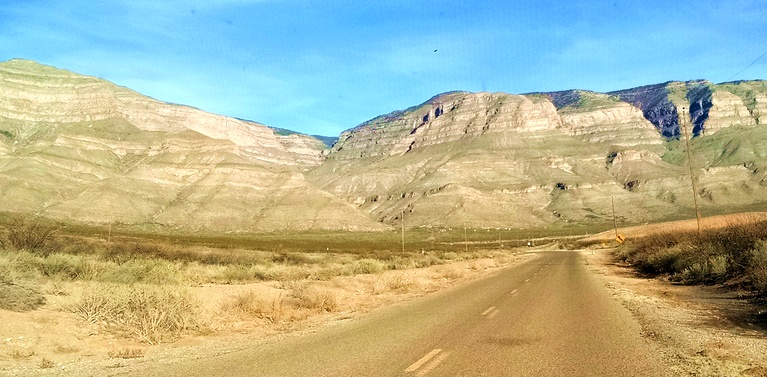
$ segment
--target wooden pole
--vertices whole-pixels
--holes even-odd
[[[701,215],[698,204],[697,197],[697,192],[695,184],[695,179],[693,171],[690,147],[690,140],[692,136],[692,131],[691,129],[688,137],[687,132],[687,118],[684,113],[685,108],[682,107],[683,112],[682,117],[682,126],[684,135],[683,135],[686,145],[686,150],[688,159],[687,162],[688,167],[691,181],[691,185],[695,210],[696,214],[697,225],[697,229],[699,236],[701,233]]]
[[[401,234],[402,250],[403,254],[405,251],[405,237],[404,218],[404,209],[401,213]]]
[[[614,225],[615,237],[617,241],[619,235],[618,233],[617,222],[615,211],[614,197],[611,197],[612,205],[612,213]]]
[[[466,223],[464,227],[465,241],[465,252],[468,253],[468,243],[467,228]]]

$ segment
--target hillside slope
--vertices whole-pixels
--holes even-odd
[[[151,99],[105,81],[22,60],[0,63],[0,211],[23,212],[70,221],[98,224],[117,223],[154,231],[268,232],[333,229],[378,230],[399,226],[404,214],[406,226],[468,227],[534,227],[612,222],[612,202],[621,224],[694,217],[686,144],[688,137],[697,192],[703,215],[767,207],[767,82],[755,81],[715,84],[702,80],[664,83],[608,93],[578,90],[525,94],[448,92],[412,107],[382,115],[342,133],[330,150],[317,138]]]
[[[433,98],[418,106],[380,116],[342,134],[324,162],[306,176],[320,188],[343,198],[385,223],[395,223],[403,213],[410,225],[493,227],[531,227],[570,223],[604,223],[611,220],[613,199],[619,221],[634,223],[695,215],[684,146],[680,139],[683,129],[693,129],[692,150],[694,173],[705,213],[719,213],[767,202],[764,177],[765,131],[763,124],[767,90],[761,81],[716,85],[703,81],[675,82],[606,94],[583,91],[524,94],[450,92]]]
[[[0,64],[0,197],[3,211],[23,212],[86,223],[119,223],[164,230],[257,231],[324,229],[381,229],[382,225],[373,221],[350,205],[307,183],[302,172],[321,163],[322,141],[300,135],[279,136],[263,125],[212,114],[189,107],[164,103],[96,78],[84,76],[23,60],[13,60]]]

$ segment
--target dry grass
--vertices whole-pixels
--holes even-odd
[[[371,283],[370,292],[373,295],[380,295],[392,291],[399,293],[406,293],[416,288],[418,284],[410,277],[404,273],[395,273],[388,275],[380,275]]]
[[[725,227],[706,230],[700,234],[695,231],[656,233],[625,244],[617,250],[616,256],[619,260],[632,265],[648,275],[667,275],[673,280],[689,284],[709,284],[742,280],[762,294],[767,294],[767,221],[738,224],[731,224]]]
[[[15,350],[11,351],[8,355],[13,359],[19,360],[28,359],[37,354],[33,351],[35,350],[25,349],[27,350]]]
[[[767,295],[767,240],[760,240],[756,245],[756,246],[751,252],[751,262],[747,269],[747,273],[754,287],[762,294]]]
[[[199,305],[183,290],[149,286],[108,286],[89,289],[80,299],[68,307],[67,310],[90,322],[99,324],[125,337],[136,339],[151,344],[156,344],[175,340],[183,335],[200,331],[203,325],[199,321]]]
[[[123,349],[116,351],[111,351],[107,353],[110,358],[129,359],[142,358],[145,354],[145,350],[137,348],[131,349]]]
[[[334,312],[338,307],[337,299],[334,293],[318,286],[309,284],[306,282],[296,282],[291,284],[290,285],[290,291],[292,296],[297,299],[297,307],[300,309],[306,309],[315,310],[321,312]]]
[[[39,367],[42,369],[49,369],[55,367],[55,363],[52,361],[46,358],[42,358]]]
[[[18,312],[22,312],[34,310],[44,305],[46,301],[44,296],[34,287],[29,283],[20,283],[1,273],[0,274],[0,309],[8,310]]]
[[[284,304],[281,296],[274,300],[270,300],[259,295],[257,292],[251,290],[234,296],[227,302],[223,304],[222,309],[225,312],[232,313],[242,318],[255,318],[264,319],[272,323],[278,323],[282,321],[284,313]]]
[[[58,228],[39,219],[4,220],[0,219],[0,308],[19,311],[34,310],[45,303],[44,297],[32,282],[44,285],[46,294],[57,295],[63,309],[115,335],[151,344],[171,342],[185,335],[208,330],[208,313],[181,287],[208,284],[247,284],[265,281],[281,282],[284,293],[277,298],[260,296],[255,291],[238,293],[212,310],[247,321],[262,320],[269,324],[290,325],[314,313],[337,312],[341,301],[334,291],[325,288],[333,278],[364,274],[376,279],[373,294],[390,292],[407,293],[417,288],[418,282],[412,280],[407,273],[391,273],[386,271],[427,267],[452,262],[487,257],[492,254],[473,245],[467,254],[464,245],[449,244],[444,251],[432,238],[428,244],[438,250],[424,248],[411,252],[401,252],[401,245],[382,243],[386,248],[365,248],[389,236],[385,234],[343,234],[338,239],[317,234],[295,235],[293,241],[283,237],[272,241],[280,244],[269,251],[253,250],[226,245],[227,240],[220,238],[218,246],[179,242],[166,238],[111,237],[111,241],[63,232]],[[452,280],[462,277],[464,272],[447,269],[441,272],[443,279]],[[337,250],[323,246],[317,251],[317,239],[326,241]],[[299,245],[315,251],[306,252],[296,251]],[[505,258],[508,253],[497,253],[491,257]],[[73,293],[83,286],[87,287],[82,294]]]

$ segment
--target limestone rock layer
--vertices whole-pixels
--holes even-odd
[[[280,136],[264,125],[208,113],[194,108],[161,102],[96,78],[84,76],[27,61],[14,60],[0,64],[0,210],[30,213],[70,221],[100,224],[117,223],[170,231],[201,230],[235,232],[323,229],[383,229],[383,225],[373,221],[351,205],[309,184],[301,172],[321,162],[322,143],[313,138],[300,135]]]
[[[690,170],[703,215],[766,208],[767,199],[767,85],[763,80],[714,84],[703,80],[665,83],[607,93],[579,90],[524,94],[451,92],[438,95],[421,104],[382,115],[344,132],[329,150],[315,138],[156,100],[105,81],[22,60],[0,63],[0,211],[23,212],[69,221],[97,224],[117,223],[154,231],[268,232],[333,229],[382,230],[404,222],[408,226],[510,228],[612,223],[612,202],[622,224],[694,216]]]

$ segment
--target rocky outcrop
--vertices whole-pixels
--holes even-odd
[[[512,132],[534,132],[559,128],[560,124],[554,106],[548,101],[532,100],[526,97],[500,93],[449,93],[432,98],[422,105],[398,113],[376,118],[342,134],[327,157],[331,159],[345,159],[363,157],[400,155],[429,147],[459,141],[468,142],[486,134]]]
[[[751,126],[756,125],[757,120],[746,107],[741,98],[734,94],[720,90],[712,93],[712,107],[709,112],[709,115],[705,123],[704,134],[712,134],[722,129],[733,126]]]
[[[618,96],[622,101],[629,103],[642,110],[644,117],[653,124],[664,137],[678,137],[681,133],[680,128],[678,111],[676,107],[669,98],[670,92],[669,87],[678,86],[678,83],[669,82],[662,84],[644,86],[631,89],[612,92],[607,94]]]
[[[761,129],[747,128],[756,123],[756,98],[750,111],[731,92],[705,81],[673,82],[606,94],[575,90],[517,96],[500,93],[475,93],[455,92],[437,96],[420,105],[374,119],[344,133],[323,164],[306,175],[315,185],[344,199],[382,222],[397,223],[403,213],[410,224],[429,226],[459,226],[463,224],[479,227],[540,226],[545,224],[599,222],[611,219],[610,203],[615,199],[622,221],[638,222],[686,216],[693,204],[684,144],[676,141],[685,129],[697,136],[691,143],[695,178],[703,190],[697,194],[714,198],[707,204],[716,211],[746,202],[755,203],[767,199],[764,195],[752,195],[762,183],[761,175],[737,170],[739,175],[712,166],[737,166],[757,160],[758,146],[741,147],[745,140],[756,138]],[[725,128],[743,128],[752,135],[742,141],[718,131]],[[723,192],[751,195],[750,199],[729,199]],[[738,183],[728,181],[738,176]]]
[[[694,179],[704,215],[767,205],[767,126],[767,83],[760,81],[714,84],[706,81],[672,82],[608,93],[578,90],[524,94],[451,92],[438,95],[419,105],[380,116],[344,132],[329,150],[316,138],[182,106],[160,102],[104,81],[25,61],[0,63],[0,211],[26,212],[86,223],[121,223],[145,230],[173,231],[258,232],[327,229],[383,230],[404,221],[407,226],[529,227],[612,222],[612,201],[621,224],[694,216],[690,179]]]
[[[662,144],[663,140],[653,126],[639,109],[625,102],[620,102],[617,98],[602,94],[594,93],[580,95],[580,100],[560,109],[563,127],[572,135],[589,142],[608,143],[622,147],[631,147]]]

